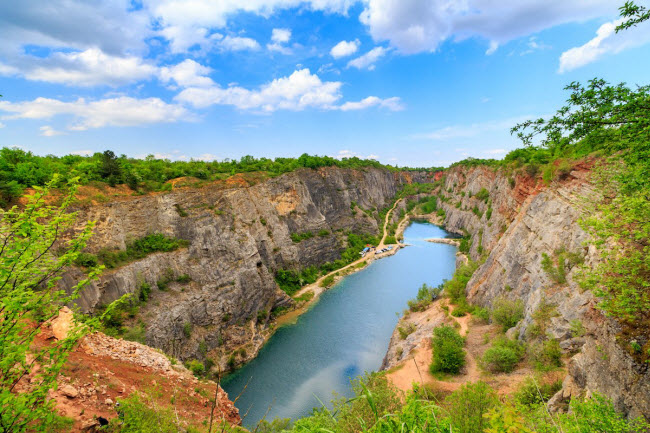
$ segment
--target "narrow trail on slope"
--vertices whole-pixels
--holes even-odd
[[[389,219],[392,213],[399,202],[404,199],[398,199],[387,213],[385,217],[383,228],[383,234],[380,242],[374,251],[339,269],[332,271],[325,275],[319,278],[313,283],[304,287],[297,292],[293,297],[298,297],[310,291],[312,291],[316,297],[328,288],[321,287],[320,283],[329,277],[368,261],[376,256],[376,250],[383,248],[385,240],[387,237],[387,228]],[[392,251],[392,253],[396,252],[398,248]]]

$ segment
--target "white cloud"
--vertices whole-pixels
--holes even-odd
[[[271,40],[276,43],[286,43],[290,40],[292,33],[290,29],[282,28],[273,28],[272,33]]]
[[[358,69],[363,69],[374,70],[376,61],[385,55],[389,51],[383,47],[375,47],[370,51],[363,55],[348,62],[348,67],[354,67]]]
[[[194,160],[209,162],[211,161],[215,161],[219,158],[216,155],[208,153],[205,153],[195,158],[191,158]]]
[[[0,129],[5,127],[6,125],[1,122],[0,123]]]
[[[290,39],[292,34],[290,29],[278,28],[273,28],[271,38],[271,43],[267,44],[267,49],[270,51],[274,51],[286,55],[292,54],[292,50],[285,45]]]
[[[584,21],[595,17],[617,15],[617,4],[611,0],[591,0],[577,1],[555,0],[466,0],[460,1],[438,0],[367,0],[360,19],[368,28],[373,39],[378,42],[386,41],[403,53],[414,53],[426,51],[435,51],[445,39],[461,40],[471,37],[481,37],[491,42],[487,54],[493,53],[499,45],[513,39],[535,33],[544,29],[568,22]]]
[[[61,84],[72,86],[90,86],[103,85],[118,86],[151,78],[156,74],[157,70],[155,66],[146,63],[138,57],[130,56],[125,57],[109,55],[96,48],[90,48],[80,52],[57,52],[44,58],[23,55],[14,59],[14,65],[4,66],[0,65],[0,74],[11,75],[20,75],[30,80]]]
[[[378,160],[379,156],[374,154],[370,154],[366,156],[363,155],[359,153],[347,149],[345,150],[340,150],[337,155],[332,155],[332,157],[339,159],[356,157],[362,159],[373,159]]]
[[[255,40],[251,38],[246,37],[230,36],[226,36],[218,42],[218,46],[223,49],[229,51],[241,51],[248,50],[255,51],[260,49],[259,43]]]
[[[536,119],[541,116],[529,116],[527,115],[492,121],[475,123],[466,125],[456,125],[440,128],[428,133],[411,135],[411,138],[438,141],[447,141],[461,138],[461,139],[477,137],[487,133],[500,132],[509,133],[511,128],[517,124],[530,119]],[[456,149],[459,150],[466,150],[464,149]]]
[[[485,154],[494,155],[498,155],[507,153],[507,150],[505,149],[492,149],[484,151]]]
[[[32,101],[16,102],[0,101],[0,111],[10,113],[1,118],[6,119],[50,119],[60,115],[73,117],[73,121],[66,129],[70,131],[78,131],[109,126],[125,127],[159,123],[168,123],[194,119],[187,109],[179,105],[168,104],[158,98],[137,99],[129,97],[122,97],[90,101],[80,98],[72,102],[65,102],[59,100],[39,97]]]
[[[490,55],[494,54],[497,50],[499,46],[499,43],[496,41],[490,41],[489,47],[486,51],[485,53],[486,55]]]
[[[370,107],[377,106],[382,108],[386,108],[392,111],[400,111],[404,109],[404,108],[399,97],[395,97],[384,99],[379,98],[375,96],[370,96],[358,102],[347,102],[340,106],[340,110],[344,111],[357,110],[365,109]]]
[[[54,130],[51,126],[47,125],[39,127],[41,133],[40,135],[48,137],[60,135],[64,135],[67,133],[60,131]]]
[[[585,44],[581,46],[572,48],[562,53],[560,57],[559,74],[576,69],[598,60],[608,54],[616,54],[627,49],[645,44],[650,42],[650,22],[643,23],[633,28],[616,34],[615,29],[622,21],[622,19],[603,24],[597,31],[596,36]]]
[[[522,56],[533,53],[536,51],[551,49],[552,47],[548,45],[543,42],[538,40],[536,36],[531,36],[528,41],[526,45],[528,48],[519,54]]]
[[[257,90],[249,90],[239,86],[224,88],[216,86],[207,89],[189,88],[181,92],[175,99],[181,102],[187,103],[199,108],[203,108],[213,105],[231,105],[244,110],[258,110],[266,112],[272,112],[278,110],[302,110],[309,107],[314,108],[332,108],[341,97],[340,89],[342,82],[322,82],[318,76],[310,73],[309,69],[303,69],[293,72],[290,76],[276,79],[262,86]]]
[[[349,56],[357,52],[361,42],[357,39],[353,41],[342,41],[335,45],[330,51],[331,56],[337,59],[343,57]]]
[[[310,108],[345,111],[366,109],[374,106],[388,109],[392,111],[398,111],[403,109],[400,99],[396,97],[382,99],[375,96],[368,97],[358,102],[347,102],[340,105],[342,83],[337,81],[323,82],[316,74],[312,74],[308,68],[294,71],[290,76],[276,79],[255,90],[251,90],[235,85],[225,88],[216,85],[206,88],[191,87],[184,90],[175,97],[177,101],[191,105],[197,108],[204,108],[214,105],[231,105],[239,109],[270,113],[279,110],[289,110],[298,111]]]
[[[210,73],[211,69],[196,62],[190,59],[187,59],[182,62],[173,66],[167,67],[162,67],[160,70],[160,78],[164,83],[168,83],[173,80],[178,86],[185,87],[206,87],[214,85],[214,82],[209,77],[205,76]]]

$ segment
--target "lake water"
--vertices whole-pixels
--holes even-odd
[[[425,238],[446,237],[448,233],[433,224],[414,222],[404,232],[404,242],[411,245],[392,256],[375,261],[364,269],[343,279],[335,286],[321,295],[320,300],[294,324],[283,327],[274,334],[255,359],[222,381],[222,386],[233,400],[250,380],[248,387],[237,402],[241,415],[249,412],[244,421],[245,426],[254,427],[271,406],[266,419],[270,421],[275,418],[295,418],[308,415],[313,407],[322,405],[319,400],[329,404],[334,392],[347,397],[351,396],[350,380],[368,371],[375,371],[380,367],[397,320],[397,314],[406,308],[408,300],[415,297],[420,286],[424,283],[435,286],[452,276],[455,268],[455,246],[425,242]]]

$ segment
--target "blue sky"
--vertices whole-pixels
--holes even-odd
[[[0,134],[0,146],[16,146],[42,154],[90,153],[107,149],[139,158],[151,154],[172,159],[211,159],[238,158],[247,154],[270,157],[312,154],[376,158],[383,163],[414,166],[446,165],[469,156],[499,158],[519,144],[509,134],[509,128],[519,121],[552,113],[568,95],[561,89],[570,82],[600,77],[610,81],[647,85],[650,66],[650,22],[618,35],[613,32],[622,0],[347,0],[152,0],[133,1],[27,0],[14,4],[0,4]]]

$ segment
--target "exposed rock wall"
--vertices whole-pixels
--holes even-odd
[[[550,337],[557,339],[567,355],[571,356],[563,389],[552,399],[556,407],[572,396],[597,392],[605,395],[612,399],[617,408],[634,417],[644,415],[650,418],[650,373],[647,365],[639,365],[616,341],[620,330],[616,321],[606,317],[596,307],[596,301],[590,292],[582,291],[573,279],[578,267],[568,270],[566,283],[558,284],[542,268],[543,252],[553,259],[556,251],[564,250],[582,256],[588,265],[595,260],[593,250],[585,246],[587,235],[578,224],[582,198],[592,194],[587,180],[589,167],[577,166],[567,178],[547,186],[526,176],[513,177],[486,167],[468,168],[456,167],[448,172],[442,194],[449,199],[439,203],[446,211],[445,223],[446,229],[460,234],[465,230],[472,235],[470,257],[478,261],[483,253],[487,256],[467,285],[467,294],[470,302],[488,307],[499,297],[522,300],[525,307],[525,317],[517,329],[510,330],[510,334],[525,339],[527,329],[533,324],[533,314],[543,301],[555,305],[555,314],[546,325]],[[572,335],[571,322],[581,322],[586,333],[581,336]],[[488,201],[475,197],[483,187],[490,193]],[[489,220],[487,213],[489,207],[493,209]]]
[[[146,328],[146,343],[182,359],[211,357],[225,370],[228,357],[238,348],[234,363],[241,363],[255,355],[265,340],[268,314],[275,306],[291,303],[291,299],[278,289],[273,274],[279,269],[297,269],[338,259],[345,246],[345,232],[379,233],[380,222],[375,218],[377,211],[390,205],[402,183],[429,180],[427,173],[398,173],[372,168],[360,170],[325,168],[319,170],[303,169],[274,178],[250,187],[235,186],[231,188],[216,185],[175,190],[171,192],[120,200],[81,209],[80,220],[96,220],[96,230],[88,249],[93,253],[103,248],[124,249],[127,243],[151,233],[162,233],[189,241],[189,247],[166,253],[157,253],[114,270],[107,270],[98,281],[83,290],[77,304],[86,312],[91,312],[127,293],[136,293],[144,282],[153,287],[151,299],[141,307],[136,321],[142,320]],[[167,276],[173,278],[188,274],[192,282],[185,284],[171,283],[166,291],[156,289],[158,282]],[[70,287],[81,277],[80,271],[70,271],[63,279],[63,286]],[[297,243],[291,241],[290,234],[311,231],[315,236]],[[371,216],[354,208],[353,201],[360,210],[375,210]],[[328,235],[318,236],[320,230],[327,230]]]

